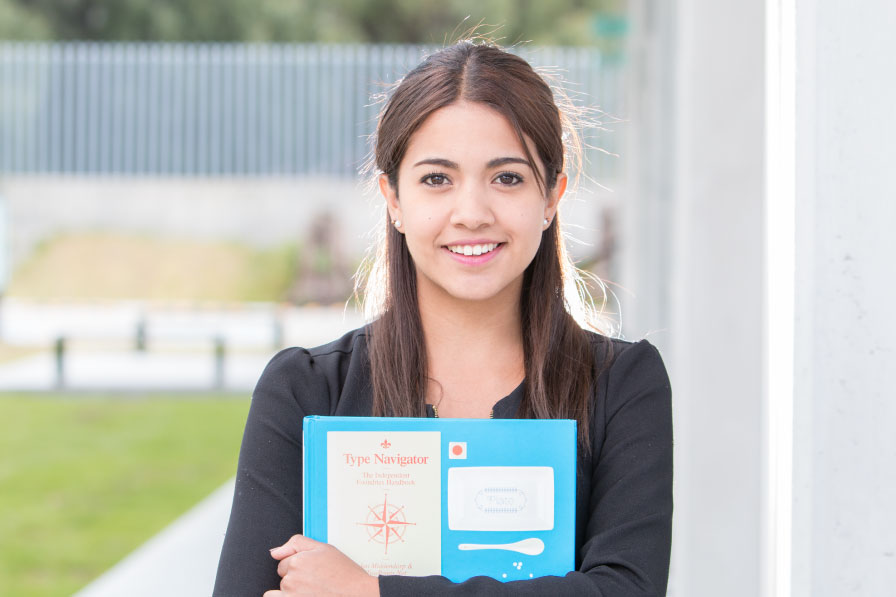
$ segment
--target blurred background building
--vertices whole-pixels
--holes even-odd
[[[0,594],[116,594],[119,579],[148,574],[147,594],[205,593],[218,555],[214,548],[199,562],[185,556],[221,538],[230,500],[226,486],[95,582],[88,583],[223,482],[233,469],[246,398],[266,361],[280,346],[320,344],[363,322],[351,298],[351,278],[384,214],[360,174],[382,93],[424,54],[475,24],[540,67],[561,76],[558,84],[587,114],[587,163],[579,190],[562,211],[579,265],[605,278],[613,294],[605,307],[629,340],[647,336],[664,354],[674,389],[676,460],[674,540],[670,596],[887,595],[896,584],[895,406],[883,373],[892,359],[896,327],[890,278],[896,189],[885,162],[896,153],[896,83],[891,75],[896,8],[879,0],[846,10],[833,0],[708,1],[592,0],[498,1],[305,0],[0,0],[0,414],[16,422],[0,434],[3,454],[17,454],[0,471]],[[109,469],[108,481],[76,483],[53,467],[80,444],[114,438],[100,414],[134,406],[116,421],[125,432],[114,446],[123,453],[139,429],[158,440],[176,417],[165,413],[153,429],[151,414],[170,402],[195,405],[184,438],[235,405],[231,422],[203,439],[219,456],[164,484],[148,471],[162,448],[139,444],[131,455],[136,482],[99,454],[92,469]],[[66,528],[71,546],[109,544],[99,557],[45,567],[44,548]],[[139,487],[168,510],[137,509],[133,495],[107,503],[108,485]],[[197,461],[197,445],[173,450],[172,461]],[[42,460],[23,456],[56,444],[63,446]],[[44,405],[73,415],[52,423]],[[189,484],[193,491],[167,503],[169,495]],[[39,525],[42,518],[56,521],[54,535]],[[48,466],[46,479],[26,477]]]

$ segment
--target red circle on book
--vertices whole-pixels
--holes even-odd
[[[458,445],[454,445],[452,448],[452,451],[454,455],[458,455],[462,454],[463,450],[462,446]]]

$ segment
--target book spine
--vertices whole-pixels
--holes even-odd
[[[302,534],[306,536],[312,536],[313,530],[311,499],[309,488],[315,486],[311,480],[311,472],[314,466],[309,460],[311,452],[308,447],[313,441],[313,419],[305,418],[303,422],[302,465],[302,477],[303,525]]]

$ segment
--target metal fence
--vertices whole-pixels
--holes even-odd
[[[0,174],[53,174],[177,176],[334,175],[355,176],[368,150],[367,137],[372,132],[378,108],[370,99],[418,62],[429,47],[392,45],[85,43],[0,43]],[[522,48],[518,52],[535,65],[557,67],[575,100],[617,115],[621,104],[620,68],[603,64],[598,50],[574,48]],[[613,162],[594,159],[588,174],[605,178],[613,168]],[[612,151],[612,138],[598,140],[601,147]]]

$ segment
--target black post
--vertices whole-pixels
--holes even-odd
[[[214,383],[214,387],[216,390],[220,390],[224,388],[225,373],[225,343],[224,338],[220,336],[215,336],[214,356],[215,364]]]
[[[139,352],[146,352],[146,321],[144,317],[141,317],[137,322],[135,342],[135,349]]]
[[[283,348],[284,340],[284,334],[282,318],[278,315],[274,315],[272,322],[272,330],[273,348],[276,352]]]
[[[66,342],[64,337],[60,336],[55,340],[55,351],[56,379],[56,389],[63,389],[65,384],[65,372],[64,368],[65,346]]]

